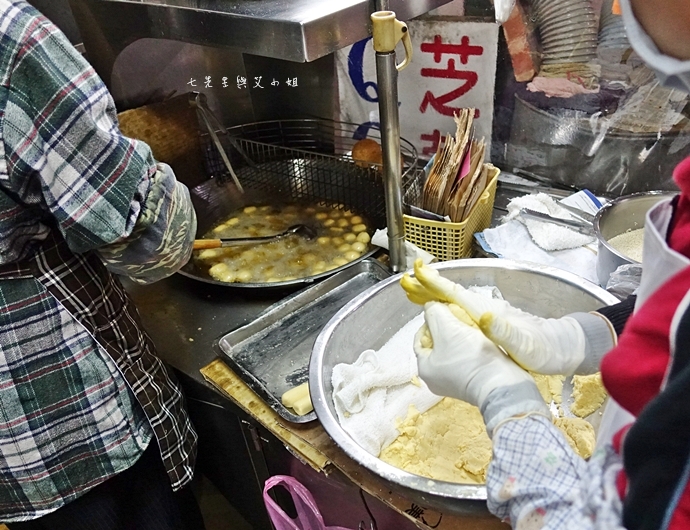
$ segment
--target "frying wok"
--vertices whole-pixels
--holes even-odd
[[[351,211],[366,218],[370,233],[386,226],[385,196],[380,167],[360,167],[347,155],[352,145],[362,134],[348,124],[316,119],[312,120],[284,120],[244,125],[229,129],[217,137],[223,142],[226,156],[207,159],[210,174],[219,174],[190,190],[198,221],[196,238],[201,239],[207,232],[241,208],[252,205],[270,205],[279,206],[289,203],[319,204]],[[352,262],[320,274],[282,282],[258,283],[226,283],[214,279],[193,259],[178,272],[192,279],[225,287],[248,289],[265,289],[299,287],[332,275],[376,253],[380,249],[373,247]],[[403,183],[408,182],[416,188],[422,172],[418,170],[416,152],[413,147],[401,139],[405,164]],[[230,179],[222,176],[226,158],[231,165],[245,193],[240,192]],[[206,154],[219,154],[210,140],[205,150]],[[362,133],[380,141],[377,129]]]
[[[218,184],[213,179],[190,191],[197,216],[197,239],[201,238],[216,225],[230,217],[233,212],[250,205],[268,205],[277,206],[296,201],[287,199],[279,194],[254,190],[245,186],[245,194],[240,194],[231,182]],[[226,287],[251,289],[262,288],[276,288],[297,287],[309,284],[331,275],[373,255],[379,248],[373,247],[356,259],[344,265],[320,274],[282,282],[260,283],[229,283],[216,280],[207,273],[206,268],[196,262],[194,256],[178,273],[195,280]],[[385,222],[362,214],[370,219],[369,226],[373,229],[385,226]],[[357,214],[361,211],[355,207],[351,207]],[[334,206],[340,202],[332,201],[329,205]]]

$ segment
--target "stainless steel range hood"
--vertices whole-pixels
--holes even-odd
[[[112,52],[121,51],[126,45],[139,38],[151,37],[177,40],[202,45],[232,47],[251,54],[299,62],[310,62],[367,37],[371,31],[369,15],[376,10],[374,0],[96,0],[69,0],[82,33],[93,33],[94,25],[100,27],[101,36],[90,36],[101,41],[106,40]],[[395,11],[399,20],[408,20],[444,4],[450,0],[388,0],[389,9]],[[89,35],[83,35],[85,40],[91,40]]]

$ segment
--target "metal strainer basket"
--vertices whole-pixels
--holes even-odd
[[[382,142],[378,128],[322,119],[297,119],[260,122],[232,127],[218,137],[239,180],[245,188],[269,195],[282,197],[286,200],[323,202],[329,205],[352,209],[366,216],[377,229],[386,226],[384,187],[381,166],[375,163],[363,168],[351,158],[352,146],[360,139],[369,138]],[[408,141],[401,138],[401,153],[403,161],[402,187],[406,199],[414,200],[409,191],[420,188],[416,184],[423,172],[419,166],[416,148]],[[218,150],[207,134],[202,137],[207,172],[220,182],[228,180],[230,175]]]
[[[222,220],[244,206],[262,204],[306,203],[351,210],[364,217],[369,228],[381,229],[386,227],[385,189],[382,172],[377,164],[361,168],[350,156],[352,146],[359,140],[367,137],[380,142],[379,129],[321,119],[281,120],[253,123],[224,129],[208,110],[202,117],[208,130],[200,136],[206,174],[211,177],[189,191],[197,214],[197,235],[202,237]],[[372,247],[358,258],[343,265],[316,275],[273,283],[226,283],[215,280],[192,260],[180,270],[181,274],[206,283],[243,288],[287,288],[298,287],[332,275],[376,253],[379,247]],[[402,185],[404,196],[416,195],[424,174],[418,163],[416,149],[407,141],[401,138],[401,151],[404,167]],[[245,193],[240,192],[235,182],[239,183]]]

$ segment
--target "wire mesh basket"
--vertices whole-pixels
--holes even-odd
[[[440,261],[445,261],[471,257],[473,250],[474,233],[482,231],[490,226],[498,179],[500,171],[492,166],[490,173],[489,183],[469,215],[464,221],[457,223],[424,219],[404,214],[404,222],[406,239],[417,246],[432,254]]]
[[[351,156],[352,147],[359,139],[370,138],[380,143],[381,139],[380,131],[376,128],[322,119],[298,119],[269,121],[246,124],[229,128],[226,133],[218,135],[232,167],[243,187],[283,198],[287,201],[321,202],[330,206],[354,210],[366,216],[375,227],[382,228],[386,226],[385,201],[382,168],[380,164],[358,164]],[[410,142],[401,138],[401,154],[403,167],[402,184],[405,201],[416,202],[420,181],[424,172],[418,165],[417,152]],[[207,135],[201,135],[207,173],[223,183],[230,175],[219,151]]]

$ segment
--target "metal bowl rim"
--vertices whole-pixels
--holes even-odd
[[[353,440],[347,432],[340,426],[336,415],[331,415],[325,396],[321,363],[328,339],[342,319],[347,315],[355,311],[367,300],[393,283],[400,280],[402,272],[384,280],[360,294],[340,309],[328,322],[316,338],[312,351],[309,370],[309,390],[317,417],[328,434],[347,455],[384,479],[408,489],[431,495],[464,501],[487,500],[486,486],[482,485],[455,483],[427,478],[402,470],[383,461],[367,452]],[[603,304],[611,305],[619,302],[619,299],[594,283],[568,271],[531,262],[496,258],[476,258],[469,260],[453,260],[430,265],[439,270],[458,268],[483,267],[542,273],[570,283],[601,300]]]

